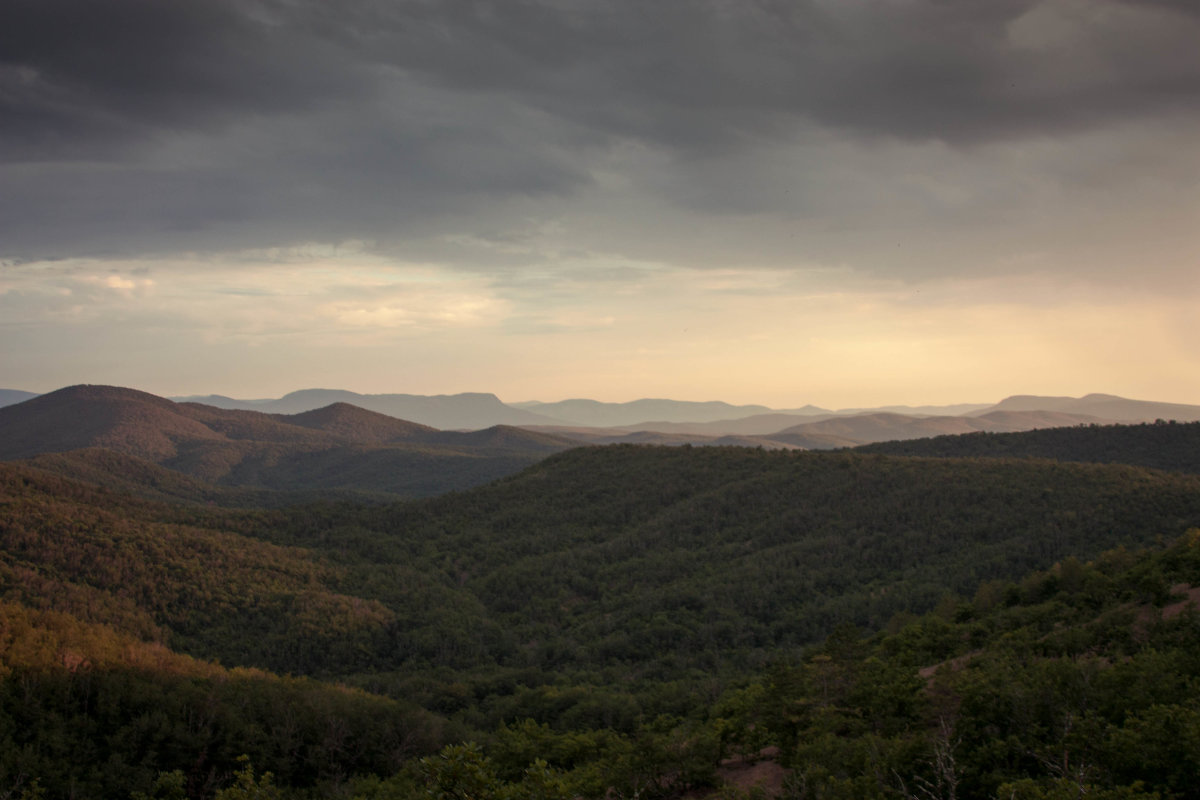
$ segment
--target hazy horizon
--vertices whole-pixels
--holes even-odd
[[[1104,395],[1130,401],[1185,405],[1200,405],[1189,401],[1158,397],[1132,397],[1117,395],[1111,392],[1088,392],[1077,395],[1053,395],[1042,392],[1012,392],[993,398],[932,403],[914,402],[885,402],[870,406],[850,405],[829,405],[813,402],[801,402],[776,404],[747,400],[732,401],[721,397],[643,396],[606,399],[597,397],[569,396],[551,399],[533,398],[519,400],[503,397],[485,389],[470,389],[459,392],[443,392],[421,393],[401,391],[363,392],[343,387],[315,386],[297,388],[271,395],[256,396],[231,394],[218,391],[189,393],[167,392],[155,392],[139,386],[121,386],[166,398],[178,400],[217,397],[246,402],[270,402],[301,392],[348,392],[370,397],[409,395],[419,397],[453,396],[464,394],[494,395],[501,403],[514,407],[548,405],[576,401],[592,401],[604,404],[631,404],[642,402],[724,403],[735,407],[764,406],[771,412],[787,412],[809,407],[835,412],[873,411],[892,408],[930,409],[975,406],[982,408],[1000,403],[1012,397],[1071,398],[1077,399],[1092,395]],[[28,390],[21,387],[0,386],[0,390],[31,391],[35,394],[44,394],[82,384],[75,383],[40,391]],[[99,382],[83,382],[93,385],[116,385]]]
[[[233,1],[169,4],[132,0],[15,0],[0,7],[0,385],[39,393],[82,382],[128,386],[164,396],[216,394],[252,400],[319,385],[367,394],[491,392],[507,402],[659,398],[828,409],[997,402],[1013,393],[1078,397],[1092,392],[1173,403],[1200,403],[1200,148],[1200,5],[1172,0],[999,0],[985,4],[843,0],[652,5],[594,0],[505,4]]]

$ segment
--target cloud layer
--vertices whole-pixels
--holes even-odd
[[[0,9],[0,286],[8,305],[38,297],[19,337],[52,340],[74,307],[89,308],[116,334],[117,297],[154,297],[171,287],[203,306],[209,290],[284,310],[272,336],[298,318],[337,341],[348,331],[386,337],[396,330],[487,329],[504,337],[586,331],[599,343],[617,326],[650,327],[626,314],[648,290],[681,326],[697,306],[755,314],[748,297],[814,297],[906,294],[911,311],[948,286],[977,286],[962,307],[985,305],[997,286],[1088,287],[1175,299],[1200,293],[1200,148],[1200,10],[1187,0],[762,0],[470,2],[463,0],[235,0],[169,3],[147,0],[6,0]],[[210,338],[241,327],[231,302],[194,317]],[[287,305],[289,280],[311,287]],[[1032,315],[1039,299],[1024,295],[1019,306]],[[693,290],[716,279],[720,292]]]

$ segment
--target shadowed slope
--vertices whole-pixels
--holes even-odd
[[[1093,426],[1081,426],[1010,433],[977,433],[901,442],[882,442],[860,447],[861,451],[894,455],[936,457],[964,457],[1037,458],[1069,461],[1128,464],[1177,471],[1200,472],[1200,422],[1186,423]]]
[[[192,417],[171,401],[136,390],[106,386],[77,385],[58,390],[15,405],[0,408],[0,458],[10,459],[90,447],[104,447],[151,460],[159,460],[178,455],[180,443],[199,441],[224,441],[227,437]]]

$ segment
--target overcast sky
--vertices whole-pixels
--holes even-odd
[[[0,387],[44,391],[80,382],[129,385],[156,393],[271,397],[306,386],[426,394],[490,390],[505,400],[672,398],[825,407],[993,401],[1011,393],[1074,394],[1096,391],[1200,404],[1200,4],[1191,0],[658,0],[530,2],[326,0],[5,0],[0,5]]]

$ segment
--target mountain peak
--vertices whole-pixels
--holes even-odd
[[[193,419],[173,401],[141,391],[120,387],[84,384],[65,387],[16,405],[0,408],[0,458],[18,458],[43,452],[54,452],[91,447],[104,447],[145,457],[163,458],[175,455],[178,441],[201,439],[224,439],[222,435]]]
[[[345,402],[340,401],[324,407],[291,415],[273,415],[279,420],[302,427],[325,431],[362,444],[374,444],[411,439],[422,435],[436,432],[435,428],[403,420],[373,411]]]

